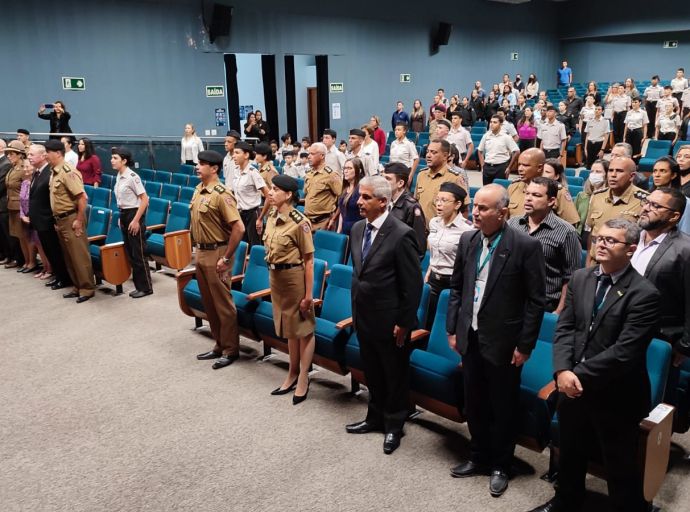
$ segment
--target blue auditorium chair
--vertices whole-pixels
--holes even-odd
[[[155,181],[155,179],[156,171],[152,169],[142,168],[139,169],[135,171],[143,181]]]
[[[190,263],[192,255],[190,224],[191,219],[189,205],[182,203],[174,202],[171,207],[163,233],[152,233],[146,240],[145,253],[151,257],[156,263],[156,268],[160,269],[161,265],[180,271]]]
[[[580,177],[585,181],[589,178],[590,172],[590,170],[585,169],[581,169],[583,170],[580,170],[578,176]]]
[[[686,145],[690,145],[690,140],[686,140],[684,141],[677,141],[673,148],[673,156],[675,159],[681,147],[682,147]]]
[[[186,186],[181,188],[179,199],[179,202],[190,204],[195,190],[193,187],[188,187]]]
[[[180,194],[181,188],[179,185],[174,185],[165,183],[167,184],[163,184],[161,193],[160,198],[168,201],[171,203],[178,202]]]
[[[671,141],[663,140],[655,140],[653,139],[648,141],[647,149],[644,155],[640,160],[638,166],[638,170],[641,172],[649,172],[651,171],[656,160],[662,156],[668,156],[671,151]]]
[[[191,176],[195,176],[196,174],[196,168],[194,165],[186,164],[181,164],[178,172],[184,174]]]
[[[329,231],[319,230],[313,234],[313,242],[315,250],[314,257],[326,261],[329,269],[338,264],[342,264],[346,258],[348,250],[348,236],[343,234]]]
[[[189,175],[184,174],[180,173],[176,173],[172,174],[172,179],[171,183],[174,185],[178,185],[182,187],[187,187],[189,183]]]
[[[116,289],[115,295],[119,295],[123,292],[122,285],[129,277],[131,273],[131,266],[125,252],[121,229],[119,226],[119,211],[114,211],[111,217],[110,225],[104,245],[90,244],[89,248],[93,267],[98,285],[104,280],[109,283],[115,285]]]
[[[148,181],[144,183],[144,184],[147,195],[151,198],[160,198],[161,193],[162,189],[162,184],[158,182],[152,181]]]
[[[584,180],[582,177],[578,177],[573,175],[574,176],[566,176],[566,178],[568,185],[583,186],[584,182]]]
[[[568,191],[574,201],[578,194],[584,190],[584,186],[570,185],[568,187]]]
[[[87,196],[87,200],[88,204],[91,204],[93,197],[93,191],[97,188],[90,185],[84,185],[84,189]]]
[[[109,174],[102,174],[101,177],[101,186],[110,189],[112,189],[116,181],[116,176]]]
[[[111,201],[111,190],[105,187],[98,187],[92,189],[91,195],[91,199],[90,203],[93,207],[97,207],[110,209]]]
[[[507,189],[510,185],[512,182],[511,180],[507,179],[502,179],[498,178],[496,179],[492,182],[500,185]]]
[[[172,173],[168,171],[160,170],[156,170],[155,173],[155,181],[160,183],[167,184],[171,183]]]
[[[112,213],[111,209],[93,206],[91,210],[90,218],[87,227],[86,233],[89,243],[100,242],[104,241],[107,237],[108,230]]]
[[[159,231],[165,228],[167,221],[171,203],[167,200],[156,197],[149,197],[149,204],[145,216],[145,224],[148,231]]]

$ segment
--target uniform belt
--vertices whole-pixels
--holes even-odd
[[[57,220],[65,218],[77,212],[77,210],[73,210],[75,209],[56,215],[54,215],[54,219]]]
[[[430,277],[433,277],[435,280],[440,281],[450,281],[451,277],[450,273],[447,275],[439,274],[433,271],[430,271]]]
[[[196,243],[195,246],[201,250],[215,250],[228,244],[226,243],[228,242],[219,242],[215,243]]]
[[[272,270],[284,270],[302,266],[301,262],[296,264],[290,263],[276,264],[268,263],[268,268]]]
[[[322,215],[312,216],[308,216],[308,217],[312,222],[317,223],[330,217],[332,215],[330,214],[324,214]]]
[[[132,210],[138,210],[138,207],[129,207],[125,208],[119,208],[119,211],[122,212],[126,212]]]

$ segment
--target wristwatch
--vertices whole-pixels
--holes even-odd
[[[230,263],[230,259],[224,256],[223,255],[222,259],[225,264],[229,264]]]

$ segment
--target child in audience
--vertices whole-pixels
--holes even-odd
[[[285,163],[283,169],[283,174],[295,178],[304,178],[306,173],[301,164],[296,166],[294,161],[295,157],[295,152],[291,151],[285,151],[283,155]]]

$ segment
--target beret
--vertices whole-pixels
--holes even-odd
[[[289,176],[285,175],[277,175],[272,180],[272,185],[284,191],[289,192],[296,192],[299,187],[297,180]]]
[[[364,131],[360,129],[356,128],[354,128],[350,130],[349,134],[352,135],[358,136],[363,138],[366,136]]]
[[[59,140],[55,139],[50,139],[45,143],[45,147],[47,151],[64,151],[64,147],[63,143]]]
[[[253,150],[252,146],[248,143],[244,141],[240,140],[235,145],[235,149],[239,149],[250,154]]]
[[[337,136],[337,132],[334,130],[330,129],[326,129],[323,131],[323,135],[329,135],[335,139]]]
[[[221,166],[223,162],[223,156],[219,153],[215,151],[211,150],[207,150],[199,152],[198,157],[199,162],[205,162],[211,165],[216,165]]]
[[[461,187],[455,183],[451,182],[445,182],[440,185],[439,192],[447,192],[453,194],[458,201],[463,201],[467,196],[467,192]]]
[[[402,163],[398,162],[394,162],[388,164],[384,166],[384,174],[394,174],[397,176],[403,176],[408,177],[411,169]]]
[[[438,125],[443,125],[449,128],[450,130],[451,126],[451,123],[446,119],[442,119],[438,121],[437,122]]]
[[[30,135],[30,132],[28,130],[21,128],[19,129],[17,129],[17,133],[21,133],[26,135]]]

